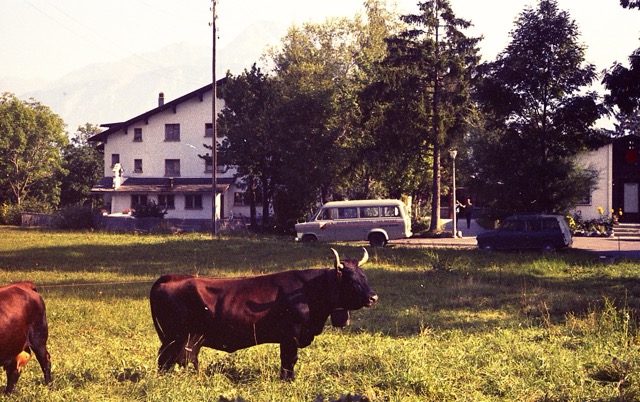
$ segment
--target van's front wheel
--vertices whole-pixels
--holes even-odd
[[[373,233],[369,235],[369,240],[371,248],[372,247],[383,247],[385,246],[387,242],[386,238],[383,234],[379,233]]]

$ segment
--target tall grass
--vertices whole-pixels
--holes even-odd
[[[17,280],[32,280],[38,285],[47,305],[54,382],[50,389],[44,386],[38,365],[31,362],[25,369],[12,399],[18,401],[308,401],[351,400],[397,401],[640,401],[638,309],[640,305],[639,264],[628,260],[605,266],[589,255],[574,251],[547,256],[534,253],[487,253],[475,250],[443,250],[391,247],[370,250],[371,258],[366,270],[371,285],[381,297],[377,306],[352,313],[351,326],[343,330],[328,327],[310,346],[300,351],[296,381],[289,383],[279,381],[279,351],[277,345],[262,345],[230,354],[209,349],[201,350],[199,373],[177,369],[168,374],[158,375],[155,356],[160,345],[152,325],[147,301],[151,282],[166,271],[212,276],[245,276],[290,269],[330,266],[332,255],[327,244],[301,245],[286,239],[246,237],[213,239],[208,235],[140,236],[125,234],[47,232],[0,226],[0,285]],[[360,246],[333,244],[342,255],[361,256]]]

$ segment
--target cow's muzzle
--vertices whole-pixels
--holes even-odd
[[[378,295],[376,294],[374,294],[370,296],[366,304],[365,303],[365,307],[370,307],[374,305],[378,300]]]

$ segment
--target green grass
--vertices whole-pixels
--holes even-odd
[[[159,342],[152,326],[147,297],[152,282],[163,273],[176,272],[213,276],[244,276],[290,269],[332,266],[332,255],[327,244],[301,245],[287,239],[247,237],[212,238],[208,235],[142,236],[123,234],[51,232],[0,226],[0,284],[18,280],[35,281],[46,302],[50,329],[49,349],[52,357],[54,382],[50,389],[42,385],[42,375],[34,359],[25,369],[12,400],[21,401],[219,401],[328,401],[351,395],[381,401],[640,401],[640,342],[637,313],[640,308],[640,264],[628,260],[605,266],[590,255],[573,250],[548,256],[535,253],[487,253],[476,250],[443,250],[391,247],[370,251],[370,262],[365,267],[371,285],[381,297],[377,306],[351,313],[351,326],[343,330],[327,327],[311,346],[301,350],[295,383],[280,382],[278,345],[262,345],[230,354],[203,348],[199,372],[177,370],[165,375],[158,374],[155,360]],[[361,247],[338,244],[340,255],[361,257]],[[0,378],[0,392],[6,382]]]

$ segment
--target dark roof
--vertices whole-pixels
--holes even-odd
[[[202,98],[205,93],[212,90],[212,84],[208,84],[189,93],[146,112],[123,122],[101,124],[101,127],[107,127],[107,130],[104,131],[89,138],[88,141],[93,142],[104,142],[110,134],[112,134],[122,129],[126,130],[130,126],[141,120],[145,120],[157,114],[169,109],[173,109],[175,111],[179,104],[196,97]],[[226,82],[226,77],[217,81],[217,86],[220,87]]]
[[[92,193],[104,193],[108,192],[127,193],[204,193],[212,191],[212,178],[126,178],[118,189],[113,188],[113,177],[103,177],[91,190]],[[224,192],[233,182],[234,178],[217,178],[217,192]]]

